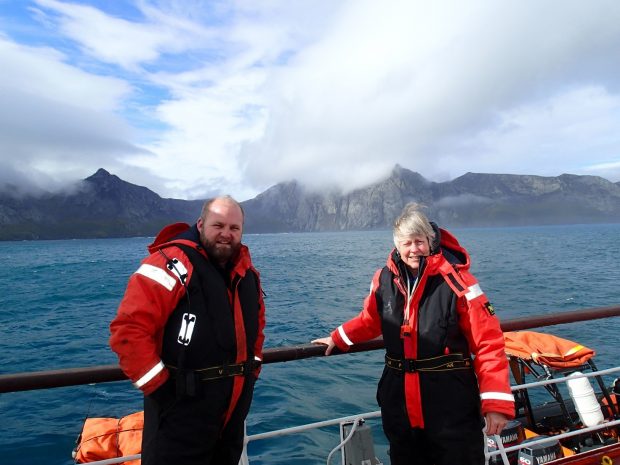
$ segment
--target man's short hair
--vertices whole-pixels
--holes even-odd
[[[243,208],[240,203],[235,200],[234,198],[229,195],[220,196],[211,198],[206,200],[202,208],[200,217],[204,221],[207,215],[210,210],[211,205],[217,200],[224,201],[231,203],[237,206],[240,210],[242,214],[242,219],[244,219],[245,215]]]

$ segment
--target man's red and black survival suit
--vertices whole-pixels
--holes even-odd
[[[377,400],[381,408],[383,427],[390,444],[391,464],[484,464],[484,448],[482,414],[498,412],[514,418],[514,399],[511,393],[503,335],[493,309],[476,280],[468,271],[470,263],[468,253],[448,231],[436,229],[438,239],[430,255],[420,262],[419,276],[407,276],[407,268],[395,249],[389,255],[386,266],[375,273],[370,292],[359,315],[336,329],[331,335],[338,349],[345,350],[351,345],[383,335],[386,349],[386,364],[377,390]],[[404,310],[409,298],[410,320],[404,321]]]
[[[179,223],[164,228],[149,247],[150,253],[130,279],[116,317],[112,322],[110,344],[119,357],[120,365],[124,372],[145,395],[145,424],[143,436],[142,465],[163,464],[237,464],[243,447],[244,421],[250,407],[254,383],[259,370],[256,362],[262,358],[264,307],[258,272],[253,267],[248,249],[243,244],[239,253],[225,270],[218,268],[208,257],[201,245],[197,227]]]

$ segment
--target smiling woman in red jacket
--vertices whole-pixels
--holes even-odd
[[[504,349],[504,338],[492,306],[469,270],[470,264],[469,254],[449,232],[428,221],[418,205],[412,203],[405,206],[393,229],[395,249],[389,254],[386,265],[375,273],[361,313],[333,331],[329,337],[317,339],[311,342],[327,344],[326,356],[336,347],[345,352],[351,345],[383,335],[386,350],[385,366],[377,391],[377,400],[381,408],[383,428],[390,445],[390,460],[393,465],[409,464],[424,465],[481,465],[485,463],[483,427],[488,435],[499,434],[508,420],[514,417],[514,399],[510,389],[508,364]]]

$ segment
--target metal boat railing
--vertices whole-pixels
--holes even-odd
[[[381,417],[381,411],[373,411],[360,414],[311,423],[252,435],[246,435],[243,454],[240,461],[240,465],[249,465],[249,459],[247,453],[247,445],[252,441],[269,439],[282,436],[301,433],[315,429],[331,426],[338,425],[344,422],[355,422]],[[519,450],[522,448],[569,438],[613,427],[620,426],[620,420],[615,420],[598,425],[539,439],[534,441],[505,448],[499,435],[492,436],[498,446],[498,450],[486,453],[489,459],[495,456],[501,456],[504,465],[509,465],[508,453]],[[513,386],[512,391],[566,382],[567,378],[556,378],[552,379]],[[129,456],[119,457],[89,463],[93,465],[111,465],[141,458],[139,454]],[[574,376],[571,378],[602,376],[620,371],[620,367],[608,369]]]
[[[247,444],[253,441],[273,438],[285,435],[294,434],[310,430],[329,426],[338,425],[344,422],[364,420],[375,418],[379,418],[381,415],[380,411],[373,411],[360,414],[292,427],[246,436],[245,441],[244,453],[240,465],[249,465],[249,460],[247,454]],[[568,438],[613,427],[620,425],[620,420],[615,420],[606,422],[602,424],[552,436],[530,441],[526,444],[520,444],[513,446],[504,448],[502,441],[499,435],[494,435],[493,438],[498,446],[498,450],[490,452],[486,455],[490,458],[496,456],[501,456],[504,464],[509,465],[507,454],[525,447],[531,447],[536,445]],[[534,382],[514,386],[510,387],[513,392],[519,390],[566,382],[568,378],[556,378],[552,379]],[[590,373],[576,375],[572,375],[571,379],[601,376],[613,373],[620,372],[620,367],[610,368],[611,369],[600,370]]]
[[[374,411],[343,417],[291,427],[245,436],[244,449],[239,465],[250,465],[247,453],[247,447],[250,442],[306,432],[315,429],[338,425],[344,422],[357,422],[361,420],[380,418],[381,411]],[[606,421],[601,424],[543,438],[531,441],[526,444],[519,444],[505,448],[499,435],[493,436],[498,449],[486,454],[489,459],[496,456],[500,456],[504,465],[509,465],[508,453],[528,447],[569,438],[614,427],[620,426],[620,420]],[[551,379],[517,385],[511,388],[513,392],[519,390],[566,382],[568,378],[555,378]],[[141,458],[139,454],[121,457],[92,462],[88,462],[92,465],[111,465]],[[571,376],[571,379],[595,377],[620,372],[620,367],[616,367],[589,373]]]
[[[126,380],[126,376],[117,365],[102,365],[98,366],[22,373],[0,375],[0,393],[81,385]],[[608,306],[535,316],[531,316],[501,321],[501,327],[504,332],[529,329],[562,324],[620,316],[620,306]],[[304,344],[300,345],[265,349],[263,353],[263,363],[268,364],[324,356],[324,346],[316,344]],[[382,338],[378,338],[371,341],[354,345],[348,353],[368,351],[385,347]],[[331,355],[336,355],[340,353],[336,348]]]
[[[0,393],[13,392],[127,380],[127,378],[117,365],[98,366],[0,375]],[[502,331],[514,331],[620,316],[620,306],[609,306],[512,319],[501,322]],[[303,344],[301,345],[265,349],[263,355],[263,364],[274,363],[324,356],[325,345]],[[269,432],[246,436],[246,447],[248,442],[339,424],[343,421],[352,421],[360,418],[365,419],[380,417],[380,411],[375,411],[362,414],[303,425]],[[368,342],[354,345],[349,352],[360,352],[384,348],[382,337]],[[555,436],[539,441],[545,442],[562,437],[567,437],[620,424],[620,420],[606,423],[605,424],[568,433],[564,436]],[[520,448],[516,446],[504,449],[500,439],[496,436],[497,451],[492,452],[490,456],[501,455],[507,465],[506,453]],[[564,378],[536,382],[513,387],[513,391],[565,381]],[[105,460],[91,463],[98,465],[107,465],[137,459],[138,455]],[[620,367],[581,375],[585,377],[598,376],[613,372],[620,371]],[[249,464],[245,450],[241,463]],[[342,353],[335,349],[331,354],[336,355]],[[529,442],[530,447],[535,442]]]

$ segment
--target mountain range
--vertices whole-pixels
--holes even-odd
[[[425,204],[429,218],[446,227],[481,227],[620,222],[620,183],[614,183],[600,177],[565,174],[555,177],[523,175],[469,173],[447,182],[432,182],[417,173],[397,165],[386,179],[348,193],[308,191],[296,181],[277,184],[252,199],[243,202],[246,233],[342,231],[349,230],[388,229],[405,204],[414,201]],[[80,182],[73,190],[63,193],[49,193],[41,195],[15,195],[8,190],[0,191],[0,240],[17,240],[154,236],[164,224],[180,221],[193,223],[199,215],[204,200],[186,200],[163,198],[147,188],[127,182],[100,168],[96,173]]]

